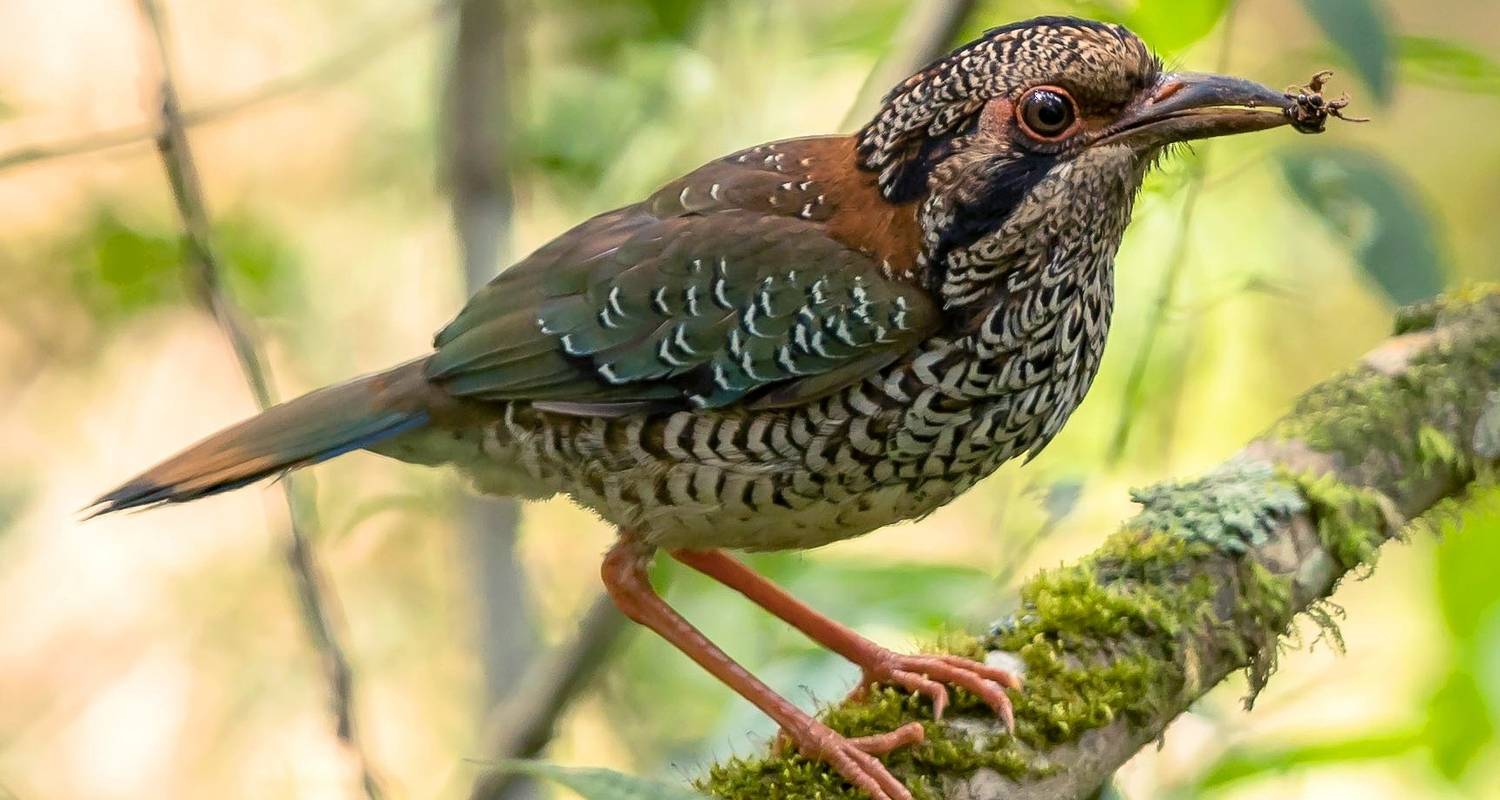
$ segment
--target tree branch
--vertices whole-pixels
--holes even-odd
[[[299,71],[275,77],[243,93],[182,110],[180,116],[183,126],[191,127],[223,119],[253,106],[346,78],[405,38],[424,28],[424,23],[442,17],[456,5],[456,0],[439,0],[430,6],[417,9],[362,37],[352,44]],[[151,142],[156,138],[156,127],[147,124],[116,128],[49,142],[26,145],[0,153],[0,171],[130,145]]]
[[[500,762],[537,757],[555,735],[556,724],[573,700],[590,682],[604,662],[609,650],[625,629],[626,621],[609,597],[601,591],[583,616],[573,638],[550,654],[535,660],[506,702],[493,709],[485,723],[482,748],[486,761]],[[476,780],[469,800],[492,800],[505,796],[518,779],[514,771],[485,770]]]
[[[858,736],[919,719],[927,730],[927,742],[890,756],[891,768],[922,796],[959,800],[1081,800],[1088,797],[1143,746],[1158,739],[1173,719],[1235,670],[1248,669],[1254,691],[1263,686],[1299,613],[1326,627],[1333,623],[1322,605],[1347,573],[1372,569],[1378,547],[1500,465],[1500,288],[1489,288],[1402,311],[1396,335],[1351,370],[1308,391],[1290,414],[1225,464],[1195,481],[1160,485],[1134,494],[1145,509],[1081,563],[1041,573],[1022,587],[1020,610],[982,637],[948,643],[944,649],[1018,666],[1026,673],[1027,687],[1016,694],[1017,731],[1010,737],[976,700],[959,695],[943,722],[932,722],[927,705],[885,689],[869,701],[830,708],[823,716],[838,730]],[[722,797],[854,797],[822,767],[798,758],[768,757],[714,766],[703,787]]]
[[[495,276],[510,242],[514,201],[509,169],[511,112],[510,43],[506,23],[511,4],[504,0],[460,0],[442,107],[442,178],[451,200],[452,219],[461,254],[464,282],[469,294],[479,291]],[[485,678],[485,714],[482,751],[488,756],[507,757],[505,734],[516,734],[532,756],[552,738],[552,718],[540,726],[534,724],[541,708],[563,709],[580,682],[564,680],[561,693],[550,690],[552,683],[537,683],[537,667],[567,670],[581,666],[574,662],[537,658],[537,636],[528,613],[527,580],[517,554],[520,508],[515,500],[465,494],[461,499],[460,537],[474,567],[470,576],[479,605],[480,629],[477,637]],[[475,780],[473,797],[494,800],[526,800],[539,794],[533,781],[514,775],[482,775]]]
[[[224,291],[222,264],[212,238],[210,219],[197,168],[191,152],[173,74],[165,22],[156,0],[138,0],[138,6],[150,36],[150,48],[159,78],[159,126],[154,137],[182,223],[189,278],[200,304],[212,315],[233,350],[259,407],[265,409],[274,403],[274,393],[258,346],[243,320],[243,314]],[[353,709],[353,674],[332,623],[331,604],[306,534],[315,527],[313,506],[293,478],[287,477],[282,484],[290,521],[284,552],[285,563],[292,576],[307,633],[323,663],[337,738],[358,765],[363,790],[368,800],[378,800],[383,795],[361,745]]]

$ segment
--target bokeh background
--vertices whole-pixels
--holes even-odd
[[[1301,390],[1349,364],[1388,332],[1395,304],[1500,273],[1500,4],[1487,0],[988,0],[971,4],[902,0],[474,0],[433,4],[430,0],[169,0],[170,43],[232,296],[246,308],[284,396],[419,355],[477,280],[589,215],[629,201],[711,157],[769,139],[855,128],[944,6],[964,10],[956,39],[1035,13],[1081,13],[1130,23],[1175,64],[1289,85],[1328,65],[1372,122],[1305,138],[1285,130],[1198,146],[1152,177],[1119,258],[1117,319],[1101,377],[1071,425],[1036,463],[1008,467],[932,518],[810,553],[756,559],[758,565],[818,606],[891,646],[910,647],[951,627],[981,627],[1007,610],[1018,577],[1085,552],[1132,511],[1126,489],[1213,465],[1277,417]],[[309,643],[283,557],[287,520],[275,488],[250,490],[188,506],[80,523],[79,507],[124,477],[254,409],[224,340],[185,288],[180,228],[150,135],[157,68],[130,0],[3,0],[0,4],[0,798],[349,797],[360,794],[355,761],[334,735],[320,655]],[[465,797],[526,666],[575,641],[611,531],[562,500],[514,508],[467,498],[455,476],[357,454],[315,469],[316,548],[352,671],[363,747],[391,797]],[[1310,630],[1249,714],[1240,708],[1244,684],[1218,688],[1118,775],[1115,791],[1128,798],[1500,797],[1500,497],[1492,493],[1444,534],[1388,548],[1374,574],[1339,591],[1345,653]],[[772,731],[750,708],[654,639],[605,622],[588,662],[598,670],[564,711],[547,758],[682,782],[712,759],[759,749]],[[855,674],[721,590],[667,568],[671,600],[780,690],[806,704],[838,697]],[[467,271],[449,210],[453,189],[477,199]],[[512,797],[563,791],[531,786]]]

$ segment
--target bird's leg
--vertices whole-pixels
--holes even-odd
[[[1019,677],[1005,670],[958,656],[901,654],[882,647],[804,604],[742,563],[720,550],[695,551],[678,550],[671,553],[674,558],[737,591],[819,643],[849,660],[862,669],[862,679],[854,694],[860,694],[874,684],[891,684],[929,697],[933,703],[934,718],[941,718],[948,701],[947,683],[968,690],[986,702],[1011,730],[1015,727],[1012,706],[1004,688],[1020,688]]]
[[[654,549],[624,534],[605,556],[601,572],[605,587],[618,607],[628,618],[653,630],[774,720],[804,756],[826,762],[852,784],[876,800],[914,800],[910,792],[874,756],[920,741],[924,730],[915,722],[882,736],[851,738],[841,736],[785,699],[738,664],[670,606],[651,587],[646,568]]]

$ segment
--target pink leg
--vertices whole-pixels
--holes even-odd
[[[873,756],[922,740],[923,728],[914,722],[882,736],[858,738],[843,737],[789,702],[738,664],[667,604],[651,587],[645,568],[654,550],[622,534],[621,540],[606,554],[601,572],[605,587],[620,610],[629,618],[653,630],[773,719],[804,756],[825,762],[874,800],[914,800],[910,792]]]
[[[848,659],[863,670],[863,679],[857,693],[876,683],[892,684],[929,697],[934,705],[934,716],[940,719],[948,702],[948,693],[942,681],[966,689],[985,701],[1012,731],[1015,727],[1012,705],[1004,689],[1021,687],[1020,679],[1010,672],[965,658],[949,655],[905,655],[883,648],[847,627],[817,612],[721,550],[697,551],[678,550],[670,553],[675,559],[743,594],[753,602],[790,624],[817,642]]]

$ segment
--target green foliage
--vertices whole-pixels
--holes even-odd
[[[1385,13],[1378,0],[1302,0],[1302,4],[1332,43],[1343,51],[1352,62],[1361,78],[1372,91],[1377,101],[1383,104],[1389,103],[1394,93],[1394,59],[1395,51]]]
[[[585,59],[603,63],[616,59],[624,48],[665,43],[682,43],[688,41],[710,3],[706,0],[639,0],[625,4],[614,0],[573,0],[564,12],[575,20],[576,27],[570,27],[571,39],[578,55]]]
[[[60,258],[70,265],[73,290],[95,321],[106,323],[117,321],[151,309],[186,301],[187,268],[177,227],[135,220],[109,206],[102,206],[62,245]],[[274,232],[257,220],[245,215],[229,215],[221,220],[213,231],[229,284],[237,299],[255,313],[287,310],[297,299],[297,259]]]
[[[517,773],[552,781],[568,788],[586,800],[704,800],[704,796],[681,786],[631,776],[606,769],[565,767],[545,762],[513,760],[487,765],[498,771]]]
[[[73,245],[77,252],[74,275],[75,290],[95,315],[108,318],[129,316],[146,309],[179,300],[182,296],[181,249],[177,236],[168,231],[131,225],[119,217],[112,209],[100,208]]]
[[[1364,271],[1393,303],[1409,303],[1431,298],[1443,288],[1445,271],[1435,220],[1414,187],[1398,169],[1375,154],[1346,148],[1322,146],[1315,149],[1295,149],[1281,154],[1282,174],[1295,194],[1317,217],[1347,242]]]
[[[1122,22],[1160,52],[1169,55],[1179,53],[1206,37],[1222,20],[1230,7],[1232,0],[1140,0],[1133,11],[1126,15]]]
[[[659,114],[667,105],[668,79],[687,53],[678,47],[630,48],[611,69],[598,69],[582,65],[559,67],[537,78],[541,85],[532,95],[536,105],[527,116],[528,123],[518,131],[517,150],[527,168],[538,171],[569,189],[581,191],[597,185],[629,142],[633,133]],[[591,135],[577,135],[586,129]]]
[[[1487,696],[1476,675],[1468,669],[1460,668],[1452,670],[1430,699],[1427,710],[1427,725],[1424,734],[1432,764],[1441,775],[1451,782],[1459,783],[1484,752],[1491,750],[1496,731],[1496,722],[1489,708],[1496,698]]]
[[[1500,661],[1493,655],[1500,651],[1500,582],[1495,581],[1495,568],[1500,560],[1500,489],[1486,488],[1469,501],[1467,513],[1443,525],[1443,544],[1438,553],[1437,567],[1433,582],[1442,616],[1451,634],[1454,651],[1451,670],[1430,699],[1427,736],[1434,766],[1449,780],[1461,780],[1483,755],[1500,756],[1496,733],[1500,725]]]
[[[1413,83],[1480,94],[1500,95],[1500,63],[1485,54],[1453,41],[1427,37],[1403,36],[1398,39],[1399,61],[1402,76]]]
[[[1389,758],[1405,754],[1422,742],[1420,732],[1397,731],[1332,741],[1278,746],[1233,748],[1209,766],[1195,784],[1199,790],[1219,789],[1241,781],[1310,768]]]
[[[1133,2],[1121,2],[1117,0],[1079,0],[1072,11],[1083,16],[1122,24],[1144,39],[1156,51],[1169,56],[1176,55],[1202,40],[1219,25],[1232,5],[1233,0],[1137,0]]]

